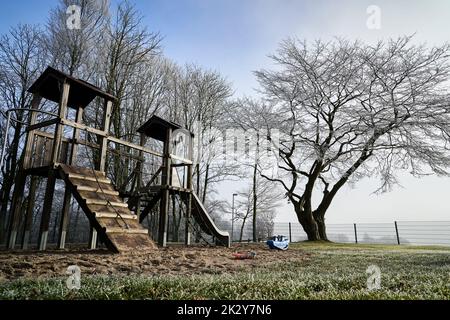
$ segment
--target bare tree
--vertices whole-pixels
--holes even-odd
[[[272,165],[265,156],[265,148],[271,147],[267,137],[270,137],[271,125],[275,122],[273,115],[270,113],[271,107],[263,102],[248,98],[236,100],[229,105],[227,109],[229,118],[228,123],[232,126],[236,126],[245,131],[244,136],[244,140],[239,143],[246,143],[245,157],[244,161],[237,160],[241,166],[243,171],[247,177],[251,179],[252,191],[252,209],[247,212],[252,212],[253,234],[253,241],[257,241],[258,204],[260,202],[258,190],[264,186],[264,180],[260,180],[262,169]]]
[[[103,62],[98,69],[101,85],[109,93],[118,98],[113,105],[111,120],[111,130],[114,135],[122,139],[133,141],[138,127],[143,118],[151,114],[152,106],[146,104],[155,102],[156,98],[151,96],[160,93],[160,74],[151,74],[158,70],[152,66],[159,62],[156,58],[160,55],[159,46],[161,39],[158,33],[150,32],[142,23],[142,18],[133,5],[128,2],[122,2],[118,6],[116,14],[108,26],[99,60]],[[116,187],[126,185],[129,176],[128,172],[133,166],[129,158],[113,157],[112,173]],[[92,116],[95,123],[102,123],[101,112],[95,112]],[[131,151],[122,146],[116,146],[117,151],[126,154]],[[102,109],[97,107],[97,111]]]
[[[54,67],[66,72],[70,75],[81,77],[88,79],[95,75],[95,67],[99,53],[98,51],[102,43],[109,13],[109,0],[60,0],[57,6],[50,11],[47,27],[43,43],[44,43],[50,56],[49,60]],[[73,28],[68,28],[68,21],[70,17],[69,7],[74,5],[80,7],[80,25]]]
[[[236,221],[241,221],[239,241],[242,241],[246,223],[251,220],[252,224],[252,231],[253,241],[256,242],[264,232],[260,230],[268,229],[265,227],[272,222],[276,215],[276,209],[279,205],[282,194],[277,186],[274,187],[273,183],[261,177],[258,174],[252,177],[252,181],[248,188],[245,189],[238,193],[240,197],[236,204]],[[261,228],[258,226],[257,222],[262,222]],[[258,211],[258,215],[254,214]]]
[[[379,191],[386,191],[398,181],[395,174],[398,170],[410,170],[413,175],[420,175],[430,172],[445,176],[450,162],[448,141],[450,132],[450,112],[448,91],[445,86],[449,78],[448,56],[450,52],[448,44],[437,47],[428,48],[424,45],[414,45],[410,36],[369,46],[358,41],[352,42],[340,39],[326,43],[318,41],[311,45],[295,40],[285,40],[272,58],[280,67],[275,71],[262,70],[255,73],[269,102],[272,106],[271,114],[276,116],[272,126],[280,128],[285,135],[280,142],[280,177],[264,175],[268,180],[279,183],[284,189],[309,240],[326,240],[325,215],[338,191],[349,181],[356,181],[363,176],[378,176],[382,179]],[[313,195],[318,191],[322,193],[318,201],[313,203]]]
[[[162,56],[160,48],[161,36],[156,32],[149,31],[143,23],[142,17],[133,5],[124,0],[110,11],[110,2],[106,0],[60,0],[50,14],[43,32],[38,28],[26,26],[13,30],[10,35],[3,36],[0,46],[0,100],[2,108],[23,107],[28,105],[30,97],[25,91],[48,64],[73,76],[81,78],[97,85],[118,98],[112,109],[111,133],[122,139],[137,142],[136,130],[147,118],[156,113],[168,119],[177,121],[195,132],[203,132],[220,121],[224,105],[231,92],[230,84],[218,73],[190,65],[182,68]],[[22,128],[20,123],[14,125],[17,134],[9,141],[8,156],[2,177],[0,219],[0,233],[5,222],[10,190],[14,181],[15,170],[20,156],[19,150]],[[204,201],[214,190],[213,185],[232,173],[232,169],[215,166],[210,158],[202,157],[202,165],[197,168],[198,191]],[[130,170],[138,166],[124,155],[133,152],[127,147],[115,146],[121,157],[109,158],[110,172],[117,187],[126,185],[130,177]],[[97,126],[102,120],[103,107],[96,98],[83,114],[83,121],[90,126]],[[72,5],[80,9],[80,27],[69,28]],[[85,157],[95,161],[95,151],[82,148],[79,152],[92,152],[94,156]],[[95,136],[82,131],[86,140],[95,140]],[[14,118],[25,121],[23,113],[18,112]],[[50,103],[44,107],[50,109],[58,105]],[[207,141],[202,138],[202,144],[207,145]],[[194,123],[200,123],[197,131]]]
[[[41,49],[40,42],[41,31],[37,26],[25,25],[20,25],[11,29],[9,33],[0,37],[0,110],[3,116],[6,116],[6,111],[10,109],[17,108],[22,109],[28,107],[31,101],[31,95],[26,91],[43,69],[45,63],[43,50]],[[2,178],[0,192],[0,241],[3,239],[4,229],[6,225],[8,204],[18,166],[20,155],[20,141],[23,131],[23,124],[26,120],[26,114],[28,113],[23,110],[17,110],[12,113],[12,118],[16,120],[11,122],[11,127],[15,132],[9,139],[9,134],[0,138],[8,140],[8,147],[5,157],[5,161],[1,174]],[[2,123],[2,135],[4,128],[7,123]]]
[[[173,70],[170,89],[167,100],[168,112],[170,119],[179,123],[194,133],[197,137],[197,147],[194,151],[197,164],[195,172],[196,188],[199,195],[203,202],[206,202],[208,192],[218,183],[225,180],[236,173],[236,166],[225,166],[221,163],[215,161],[221,154],[210,149],[213,139],[223,139],[223,137],[218,137],[216,132],[212,132],[211,128],[219,128],[223,127],[224,114],[228,99],[232,93],[231,86],[218,72],[206,70],[194,65],[187,65],[182,68],[179,67]],[[203,152],[200,150],[208,150],[208,152]]]

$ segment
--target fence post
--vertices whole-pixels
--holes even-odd
[[[397,221],[394,221],[396,234],[397,240],[398,245],[400,245],[400,241],[398,228]]]
[[[293,242],[292,239],[292,233],[291,226],[291,222],[289,222],[289,241],[292,242]]]
[[[355,243],[358,244],[357,231],[356,223],[354,223],[354,229]]]

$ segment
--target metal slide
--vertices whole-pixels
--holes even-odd
[[[217,244],[225,246],[230,247],[230,236],[228,232],[219,229],[211,218],[203,204],[196,194],[192,191],[192,212],[191,210],[192,215],[196,221],[201,227],[204,232],[210,235],[215,237]]]

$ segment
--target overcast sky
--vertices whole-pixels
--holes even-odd
[[[415,41],[431,44],[440,44],[449,40],[450,14],[450,0],[423,1],[417,0],[366,1],[356,0],[352,1],[248,0],[187,0],[183,1],[151,0],[135,0],[137,6],[143,15],[150,30],[159,31],[164,37],[163,45],[165,55],[181,64],[192,62],[221,72],[232,83],[237,96],[246,95],[253,96],[258,85],[251,71],[263,68],[272,68],[271,61],[266,56],[275,51],[280,41],[288,37],[297,37],[309,40],[326,39],[337,36],[373,42],[379,39],[416,33]],[[327,221],[331,223],[404,220],[450,220],[450,178],[429,177],[417,179],[402,174],[402,186],[385,195],[370,195],[376,188],[378,181],[367,179],[355,185],[353,189],[347,188],[339,194],[327,215]],[[2,1],[0,14],[0,32],[5,32],[9,27],[19,23],[42,23],[47,19],[49,9],[54,6],[55,0]],[[381,11],[381,29],[369,29],[366,24],[369,15],[366,9],[371,5],[377,5]],[[279,212],[277,221],[295,221],[292,208],[286,205]],[[229,198],[238,185],[230,184],[223,190],[222,197]]]

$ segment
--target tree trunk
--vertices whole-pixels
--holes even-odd
[[[295,211],[297,215],[298,219],[304,230],[306,234],[309,241],[328,241],[326,234],[326,230],[324,220],[317,217],[315,219],[312,211],[300,208],[298,204],[295,204]]]
[[[202,202],[205,203],[206,203],[206,199],[208,183],[209,175],[209,169],[210,167],[208,163],[206,167],[206,168],[204,184],[203,188],[202,197]]]
[[[321,240],[324,241],[329,241],[327,237],[326,230],[326,226],[324,221],[322,220],[317,220],[317,223],[319,235]]]
[[[328,241],[326,230],[325,220],[324,218],[325,212],[318,211],[316,210],[313,214],[314,220],[316,221],[320,238],[320,240],[327,241]]]
[[[243,234],[246,221],[246,219],[243,219],[243,221],[240,229],[240,233],[239,242],[242,242]]]

